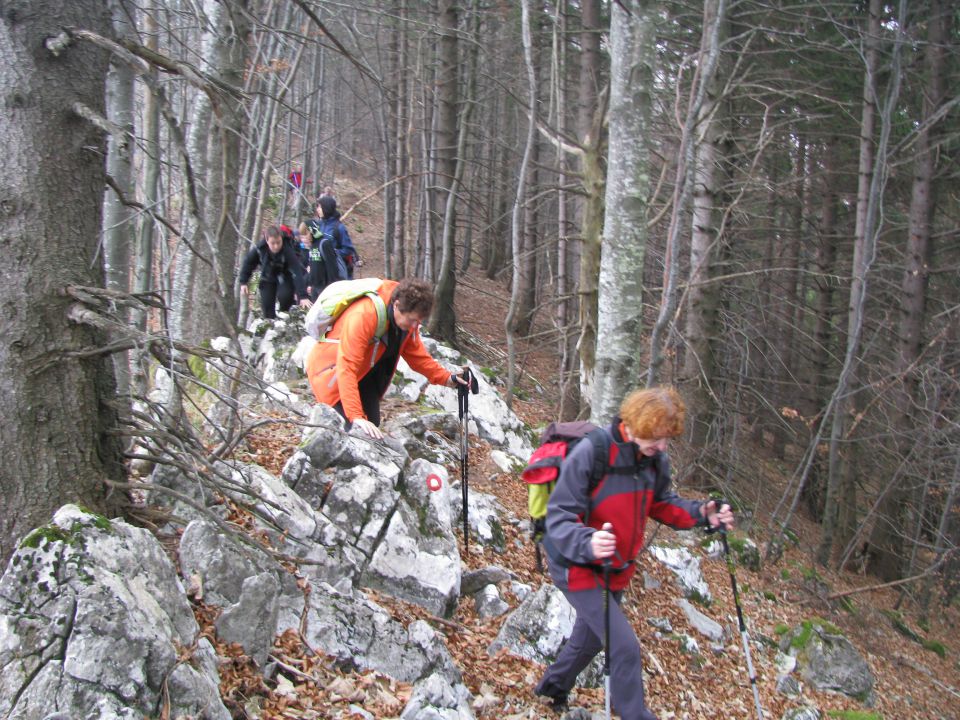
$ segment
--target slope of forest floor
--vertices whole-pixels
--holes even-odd
[[[870,711],[887,720],[960,718],[960,640],[955,636],[960,614],[955,606],[936,610],[926,625],[918,621],[918,610],[893,587],[853,594],[843,601],[826,599],[829,595],[879,584],[876,579],[853,572],[842,574],[815,565],[812,552],[818,537],[818,526],[801,516],[791,526],[798,538],[777,564],[764,566],[759,573],[737,568],[743,609],[751,638],[761,642],[754,656],[765,717],[778,720],[786,710],[803,704],[776,691],[776,670],[772,662],[780,632],[812,617],[822,617],[840,628],[864,656],[877,678],[875,707],[869,709],[841,695],[804,690],[804,696],[833,717],[866,718],[871,715],[838,714],[842,711]],[[706,649],[700,657],[684,654],[674,638],[657,637],[647,618],[667,617],[677,629],[687,625],[677,603],[678,592],[669,572],[645,553],[638,560],[640,571],[625,597],[625,606],[643,646],[649,706],[660,719],[756,718],[739,637],[734,632],[721,655]],[[349,717],[352,703],[381,718],[398,717],[411,688],[374,674],[343,671],[324,658],[311,656],[295,637],[287,636],[275,648],[285,677],[297,680],[264,683],[241,656],[224,675],[224,688],[237,717],[244,717],[243,705],[256,700],[261,718]],[[422,617],[443,635],[475,698],[478,717],[505,718],[557,717],[531,691],[544,668],[504,653],[491,657],[486,650],[506,618],[479,620],[471,600],[464,599],[452,619],[434,618],[418,607],[378,594],[374,598],[404,623]],[[464,352],[474,358],[474,346],[484,348],[476,362],[502,371],[503,327],[509,292],[504,282],[486,279],[477,264],[457,285],[457,322],[474,338]],[[556,357],[552,342],[535,342],[522,345],[524,372],[514,410],[533,427],[554,417]],[[493,494],[518,517],[526,517],[526,488],[516,475],[501,472],[489,459],[489,448],[475,438],[471,440],[471,490]],[[765,461],[762,447],[744,448],[755,457],[755,474],[743,494],[754,499],[756,524],[741,521],[742,528],[762,547],[765,539],[765,520],[788,480],[781,464]],[[506,552],[499,555],[472,542],[464,564],[471,570],[494,564],[510,569],[520,580],[536,587],[550,579],[537,571],[528,537],[509,525]],[[378,198],[358,205],[345,221],[365,262],[358,276],[382,275],[382,211]],[[252,436],[247,448],[252,458],[277,473],[300,440],[295,427],[276,426]],[[707,614],[735,631],[736,615],[726,564],[707,560],[701,566],[715,599]],[[603,690],[576,690],[571,703],[595,712],[603,711]],[[342,180],[337,188],[341,208],[348,208],[367,191]],[[641,571],[661,582],[656,589],[645,589]],[[679,441],[671,448],[677,465],[683,462],[684,449]],[[672,533],[666,528],[656,531],[660,540]],[[504,599],[514,608],[518,600],[507,593]],[[238,649],[219,648],[238,656]],[[455,478],[460,468],[449,468]]]

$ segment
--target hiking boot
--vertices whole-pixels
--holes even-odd
[[[559,713],[567,709],[569,698],[569,691],[559,689],[552,685],[543,686],[539,685],[535,689],[535,695],[548,699],[552,710]]]

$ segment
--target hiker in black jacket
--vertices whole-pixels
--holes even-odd
[[[332,239],[322,234],[314,235],[310,226],[306,222],[301,222],[298,228],[300,247],[304,249],[305,255],[304,268],[306,272],[306,283],[308,297],[314,302],[326,286],[335,281],[347,279],[346,272],[342,262],[338,258],[337,252]]]
[[[241,295],[248,296],[248,283],[254,270],[259,266],[261,275],[259,285],[259,293],[263,317],[270,319],[276,318],[276,304],[282,312],[287,312],[294,302],[294,291],[300,299],[300,305],[308,309],[313,304],[307,297],[301,263],[296,250],[292,243],[285,242],[278,226],[270,226],[265,232],[265,236],[244,258],[239,275],[240,289]]]
[[[545,542],[551,578],[577,612],[574,628],[555,662],[546,670],[534,693],[551,699],[555,708],[563,707],[577,677],[609,639],[609,684],[614,708],[623,720],[657,720],[645,705],[640,646],[633,629],[620,608],[622,594],[636,570],[635,559],[643,547],[647,517],[676,528],[733,526],[734,518],[728,504],[683,499],[672,491],[669,461],[666,454],[668,439],[682,433],[686,406],[673,387],[660,387],[634,391],[623,400],[619,417],[605,430],[609,449],[605,473],[590,493],[590,480],[594,467],[594,443],[578,442],[561,465],[557,484],[548,501]],[[605,606],[605,593],[609,591],[609,604]]]

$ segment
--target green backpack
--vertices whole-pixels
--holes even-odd
[[[343,280],[331,283],[322,291],[305,318],[305,328],[308,334],[316,340],[326,342],[336,342],[326,340],[325,336],[339,316],[355,301],[364,297],[370,297],[374,303],[377,314],[377,326],[374,341],[379,342],[388,329],[388,321],[386,305],[377,292],[384,280],[377,278],[365,278],[355,280]]]

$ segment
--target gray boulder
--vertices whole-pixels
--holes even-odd
[[[401,714],[401,720],[471,720],[476,717],[470,704],[472,697],[468,689],[461,683],[453,683],[439,675],[432,675],[414,685],[410,699]]]
[[[674,573],[684,597],[708,605],[712,603],[712,596],[700,569],[700,560],[685,548],[670,547],[654,545],[649,550],[652,556],[663,564]]]
[[[400,358],[392,383],[387,392],[387,396],[402,398],[410,402],[416,402],[429,383],[426,377],[413,370],[404,359]]]
[[[754,541],[746,537],[728,535],[728,546],[737,564],[755,572],[759,572],[762,562],[759,548]],[[718,538],[710,542],[704,550],[711,559],[722,559],[724,555],[722,543]],[[738,525],[740,519],[738,514]]]
[[[488,648],[488,653],[494,655],[504,649],[512,654],[544,664],[549,664],[556,660],[562,645],[572,631],[575,620],[576,612],[559,590],[551,584],[544,584],[538,590],[527,595],[517,609],[512,612],[504,622],[498,635]],[[577,684],[584,687],[600,687],[603,683],[602,664],[602,653],[599,653],[578,677]]]
[[[335,479],[335,468],[318,468],[313,465],[307,455],[298,449],[286,462],[280,476],[281,481],[293,490],[315,510],[321,510]]]
[[[782,717],[782,720],[819,720],[823,717],[820,711],[814,707],[807,706],[800,708],[793,708],[786,711]]]
[[[506,535],[503,528],[503,518],[507,517],[508,513],[495,496],[475,491],[468,491],[468,523],[471,543],[477,542],[492,549],[498,553],[503,553],[506,548]],[[457,518],[457,524],[462,525],[462,505],[461,483],[459,478],[453,484],[453,493],[452,502]]]
[[[370,555],[395,511],[401,493],[395,488],[398,475],[388,476],[381,475],[365,465],[358,465],[349,469],[338,471],[320,513],[345,533],[350,543],[366,555]]]
[[[430,412],[419,415],[411,413],[401,413],[391,417],[384,423],[383,430],[391,439],[394,448],[397,443],[409,457],[424,459],[434,463],[447,464],[456,461],[460,455],[459,442],[460,424],[455,414],[444,412]]]
[[[218,637],[226,642],[240,644],[256,663],[258,667],[263,667],[272,647],[277,630],[279,606],[280,585],[274,573],[265,572],[245,579],[241,588],[239,600],[234,604],[224,609],[215,622]]]
[[[233,538],[207,520],[195,520],[188,525],[180,539],[179,552],[181,573],[185,584],[195,592],[200,592],[203,600],[214,605],[227,606],[237,603],[240,599],[243,584],[246,579],[262,573],[272,573],[277,581],[281,580],[281,575],[290,578],[287,582],[291,590],[296,586],[293,580],[268,553],[250,544],[243,543],[237,538]]]
[[[475,603],[478,616],[482,619],[487,619],[500,616],[509,610],[509,605],[501,598],[496,585],[490,584],[480,589],[474,596]]]
[[[200,508],[209,508],[218,502],[212,485],[198,478],[189,476],[177,467],[166,464],[158,464],[151,474],[149,482],[159,489],[147,491],[150,504],[167,509],[185,526],[189,521],[205,516]]]
[[[407,462],[404,454],[379,441],[372,440],[360,434],[359,430],[353,428],[349,434],[344,429],[344,420],[333,408],[322,404],[317,404],[312,409],[309,420],[309,427],[305,429],[305,438],[299,449],[307,455],[312,466],[320,470],[335,466],[338,471],[361,465],[368,467],[375,473],[394,481],[399,477],[401,468]]]
[[[874,675],[865,660],[852,644],[835,627],[818,618],[812,618],[794,628],[781,639],[780,650],[796,658],[798,670],[802,678],[816,689],[837,692],[857,699],[869,705],[873,702]]]
[[[508,571],[498,566],[489,566],[478,570],[468,571],[463,574],[461,585],[461,593],[464,595],[473,595],[485,586],[510,581],[512,577]]]
[[[448,474],[444,467],[421,460],[414,460],[398,485],[401,496],[394,513],[388,517],[388,525],[373,553],[362,579],[366,585],[419,605],[438,615],[448,615],[455,607],[460,594],[461,564],[453,528],[454,516],[451,510],[451,495]]]
[[[486,378],[472,363],[468,363],[478,380],[479,394],[471,394],[469,400],[469,420],[470,432],[477,435],[491,444],[517,458],[527,458],[533,453],[532,433],[508,407],[497,391],[492,388]],[[448,388],[432,385],[423,390],[422,396],[425,402],[451,413],[458,412],[458,400],[457,393]]]
[[[403,499],[390,519],[389,525],[362,577],[364,584],[421,606],[436,615],[445,616],[452,612],[459,597],[461,570],[459,551],[451,528],[446,535],[426,534],[420,525],[421,515]]]
[[[689,602],[683,599],[679,599],[677,603],[683,611],[691,627],[715,643],[721,643],[724,639],[724,631],[721,625],[698,610]]]
[[[171,717],[186,715],[204,719],[229,720],[230,715],[218,697],[219,680],[209,644],[200,640],[199,630],[173,565],[152,534],[118,520],[108,520],[67,504],[56,513],[52,523],[29,534],[12,557],[0,582],[0,716],[9,720],[40,718],[59,712],[71,717],[132,718],[160,715],[165,693],[169,693]],[[192,662],[182,662],[179,658],[182,648],[195,648]]]
[[[225,489],[226,494],[234,500],[251,506],[259,517],[288,537],[300,540],[310,540],[317,532],[317,520],[310,505],[276,477],[258,465],[238,463],[232,466],[231,479],[233,484]]]
[[[381,672],[403,682],[415,682],[432,674],[437,674],[452,683],[460,683],[462,678],[440,637],[424,621],[417,621],[405,627],[372,601],[343,583],[336,588],[324,583],[311,586],[306,613],[305,638],[310,647],[333,656],[342,666]],[[304,607],[303,597],[286,596],[282,598],[278,628],[279,634],[290,628],[299,630]]]
[[[306,578],[335,585],[345,580],[352,585],[360,577],[361,571],[367,560],[363,553],[351,545],[345,533],[322,515],[317,515],[318,531],[314,541],[307,543],[287,543],[283,549],[298,560],[299,572]]]
[[[563,642],[570,634],[574,625],[576,612],[558,589],[550,584],[544,584],[535,592],[529,595],[506,620],[496,638],[488,648],[488,654],[494,655],[504,648],[514,655],[545,664],[553,663]]]
[[[295,311],[286,319],[277,319],[267,328],[257,344],[251,361],[255,364],[266,384],[305,376],[301,361],[301,355],[298,351],[300,342],[303,337],[303,321],[299,311]]]

